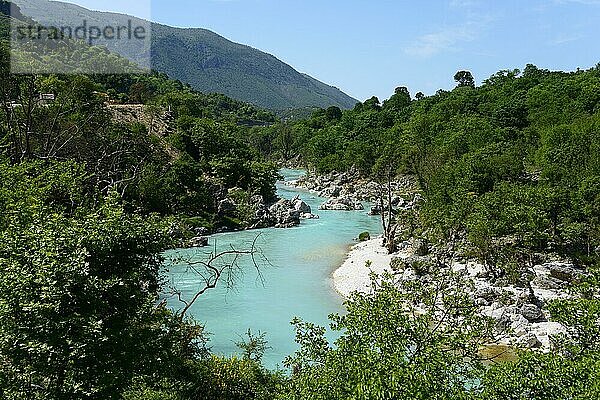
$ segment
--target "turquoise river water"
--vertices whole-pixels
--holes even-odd
[[[299,227],[288,229],[268,229],[237,232],[214,235],[210,239],[211,246],[217,245],[219,250],[231,245],[238,249],[247,249],[259,233],[257,244],[269,263],[261,263],[262,281],[249,259],[240,261],[244,273],[237,278],[234,290],[227,290],[225,283],[218,288],[203,295],[190,310],[190,314],[211,333],[209,345],[214,353],[228,355],[240,352],[235,343],[244,337],[245,332],[250,329],[255,333],[264,332],[271,348],[264,354],[263,363],[270,368],[280,367],[285,356],[292,354],[297,348],[294,339],[294,330],[289,321],[296,317],[328,327],[327,317],[330,313],[341,312],[343,299],[333,289],[332,273],[343,261],[354,239],[360,232],[367,231],[377,235],[381,230],[379,218],[367,215],[366,211],[347,212],[318,210],[318,206],[326,200],[311,193],[291,188],[278,183],[278,196],[290,199],[298,195],[311,206],[320,219],[302,221]],[[183,298],[190,298],[201,285],[201,279],[182,265],[169,267],[170,283],[183,292]],[[206,257],[204,249],[197,250],[178,250],[179,254],[186,257]],[[286,180],[295,179],[302,175],[303,171],[286,169],[281,171]],[[176,308],[182,306],[174,299],[169,299],[170,306]]]

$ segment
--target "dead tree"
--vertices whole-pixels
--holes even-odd
[[[183,304],[183,308],[178,313],[180,320],[183,320],[192,306],[198,301],[200,297],[210,290],[215,289],[224,278],[227,288],[233,288],[237,279],[243,270],[239,263],[241,258],[249,258],[254,269],[257,271],[259,280],[263,281],[260,265],[256,257],[262,257],[263,262],[269,263],[256,244],[260,236],[260,233],[254,239],[248,249],[244,250],[239,250],[230,245],[228,250],[222,251],[217,251],[217,245],[215,244],[211,252],[205,254],[205,259],[199,260],[195,258],[181,259],[172,260],[172,263],[177,264],[185,263],[189,271],[193,272],[199,279],[200,285],[197,291],[188,299],[184,298],[182,292],[173,285],[170,294]]]

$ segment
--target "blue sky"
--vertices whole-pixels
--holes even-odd
[[[231,40],[249,45],[272,54],[299,70],[337,87],[361,101],[376,94],[381,100],[389,97],[397,86],[407,86],[413,95],[419,91],[430,95],[440,88],[449,89],[454,86],[453,75],[459,69],[470,69],[478,82],[503,69],[523,68],[529,62],[542,68],[568,70],[591,67],[600,61],[600,0],[365,0],[152,0],[152,20],[179,27],[202,27],[215,31]],[[95,0],[74,0],[70,2],[96,9],[117,11],[146,16],[145,7],[149,1]]]

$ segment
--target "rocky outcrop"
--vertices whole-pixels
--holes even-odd
[[[313,215],[311,207],[305,202],[298,197],[291,200],[285,199],[280,199],[275,203],[270,205],[266,205],[260,196],[252,198],[252,203],[255,208],[255,216],[254,221],[250,228],[252,229],[269,227],[284,228],[288,228],[300,225],[301,219],[317,219],[318,215]]]
[[[341,173],[334,172],[324,175],[320,175],[310,174],[295,181],[286,181],[287,185],[307,190],[316,193],[319,197],[330,198],[350,198],[358,202],[369,202],[376,203],[381,196],[383,188],[381,184],[363,177],[355,170]],[[404,201],[402,196],[408,193],[414,193],[416,188],[416,184],[412,178],[405,176],[392,183],[392,189],[394,196],[392,203],[395,207],[399,206]]]
[[[569,297],[568,290],[569,283],[555,278],[551,275],[552,267],[555,263],[540,264],[533,267],[534,278],[524,287],[503,284],[499,281],[492,281],[485,272],[486,268],[480,264],[472,261],[467,263],[453,265],[454,271],[460,271],[473,281],[475,289],[473,296],[482,314],[495,318],[497,322],[496,333],[502,339],[502,343],[522,348],[550,350],[551,346],[551,336],[564,331],[564,327],[558,323],[548,321],[549,316],[546,309],[548,302],[557,299]],[[560,262],[561,266],[570,271],[577,268],[566,262]]]
[[[557,262],[552,262],[546,264],[542,266],[547,268],[551,277],[560,281],[565,282],[571,283],[579,279],[583,276],[583,272],[571,264],[567,263]]]
[[[320,205],[319,209],[322,210],[347,211],[364,210],[363,204],[359,201],[350,197],[342,197],[338,198],[332,198]]]
[[[583,272],[567,261],[557,261],[542,263],[533,267],[531,273],[535,277],[522,286],[507,283],[495,278],[484,265],[473,260],[466,259],[462,262],[452,261],[448,266],[455,273],[462,276],[466,284],[460,288],[470,294],[480,313],[495,320],[495,333],[501,344],[522,348],[550,351],[552,346],[551,336],[565,332],[565,328],[559,323],[549,321],[548,304],[552,300],[571,297],[568,290],[571,279],[577,279],[582,276]],[[442,255],[447,249],[434,246],[423,240],[417,239],[400,242],[398,253],[384,257],[385,252],[381,244],[383,239],[379,238],[356,245],[341,270],[334,278],[343,279],[340,283],[336,282],[336,288],[346,295],[353,290],[367,291],[368,275],[371,270],[380,273],[390,269],[400,284],[419,280],[427,283],[431,278],[431,269],[436,260],[449,260]],[[371,261],[370,269],[364,268],[364,260]],[[356,282],[352,283],[352,274],[356,274]]]

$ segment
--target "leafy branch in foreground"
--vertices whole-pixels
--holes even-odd
[[[431,273],[431,279],[399,283],[392,275],[372,276],[372,292],[366,294],[354,293],[346,304],[347,314],[330,316],[333,330],[342,334],[331,346],[325,336],[325,329],[297,320],[293,321],[297,331],[296,338],[301,347],[297,353],[287,359],[285,365],[293,370],[288,398],[297,399],[346,399],[465,398],[474,387],[483,369],[483,358],[480,354],[481,347],[489,342],[493,325],[490,319],[478,315],[476,306],[463,288],[462,278],[445,269]]]

